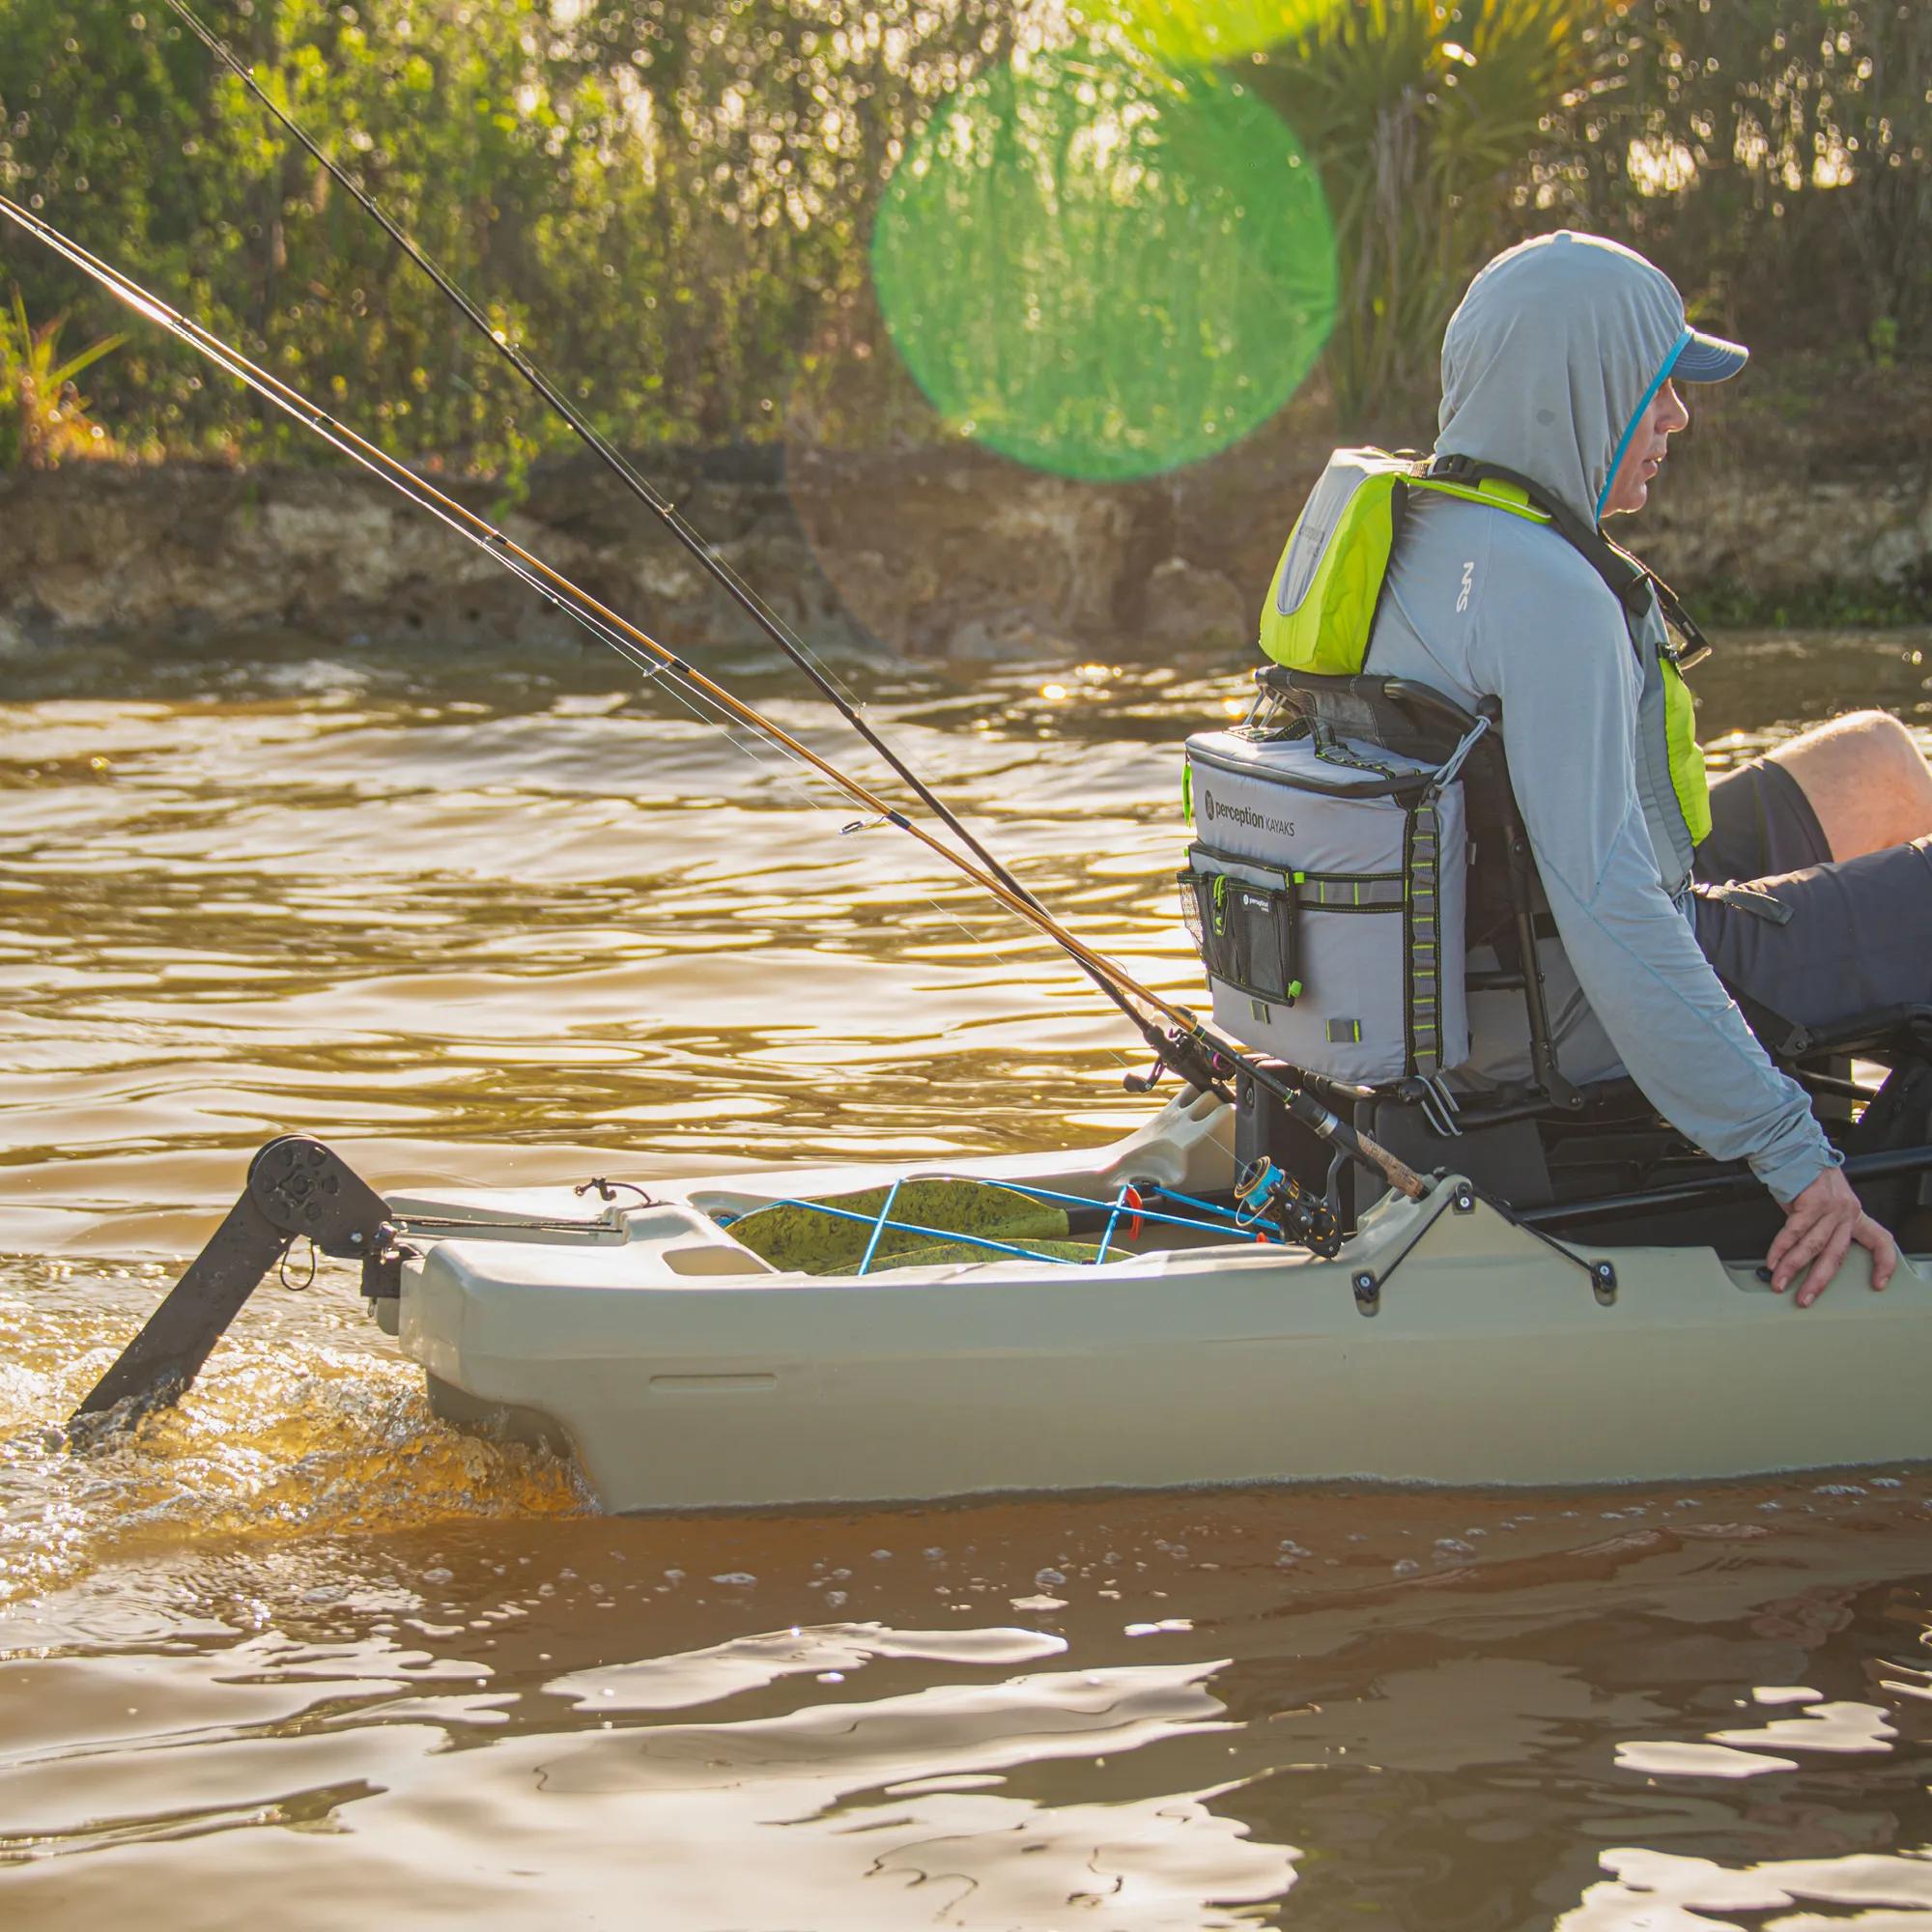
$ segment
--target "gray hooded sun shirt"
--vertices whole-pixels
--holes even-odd
[[[1391,568],[1365,668],[1430,683],[1470,706],[1483,695],[1500,699],[1507,767],[1560,940],[1542,949],[1559,1057],[1571,1079],[1602,1078],[1623,1066],[1675,1128],[1720,1159],[1745,1158],[1776,1198],[1788,1202],[1835,1159],[1800,1087],[1773,1065],[1696,944],[1690,917],[1690,840],[1670,783],[1662,715],[1662,617],[1655,608],[1635,625],[1591,566],[1550,526],[1437,493],[1416,492]],[[1443,343],[1438,451],[1490,462],[1530,477],[1592,524],[1635,420],[1660,388],[1687,334],[1683,301],[1668,278],[1633,250],[1568,232],[1522,243],[1483,270],[1451,321]],[[1472,994],[1470,1082],[1521,1077],[1527,1065],[1520,996]]]

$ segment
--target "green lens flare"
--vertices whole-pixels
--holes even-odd
[[[1347,0],[1087,0],[1076,10],[1079,16],[1096,24],[1122,28],[1134,45],[1179,65],[1237,58],[1296,37],[1347,4]]]
[[[1271,415],[1303,381],[1331,329],[1336,300],[1335,246],[1322,186],[1289,128],[1250,92],[1208,71],[1132,67],[1115,57],[1078,49],[1036,55],[980,78],[951,100],[912,146],[884,191],[871,254],[877,294],[894,342],[935,409],[967,433],[1026,465],[1083,479],[1119,480],[1158,473],[1226,447]]]

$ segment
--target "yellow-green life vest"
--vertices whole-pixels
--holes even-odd
[[[1419,488],[1455,496],[1553,526],[1594,566],[1630,611],[1629,588],[1646,578],[1634,559],[1512,476],[1480,473],[1479,466],[1466,466],[1467,480],[1430,473],[1430,461],[1364,447],[1336,450],[1314,488],[1282,552],[1261,614],[1259,642],[1265,656],[1289,668],[1323,675],[1353,675],[1363,668],[1390,559],[1405,518],[1408,493]],[[1674,795],[1693,845],[1708,838],[1711,828],[1708,777],[1695,737],[1694,700],[1671,646],[1661,655],[1667,757]]]
[[[1673,790],[1693,845],[1701,844],[1710,835],[1713,826],[1706,760],[1696,740],[1694,698],[1677,660],[1674,648],[1661,655],[1668,766]]]

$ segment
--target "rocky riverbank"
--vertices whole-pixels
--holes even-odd
[[[1156,482],[1102,487],[1042,476],[961,447],[857,455],[766,448],[674,454],[650,462],[650,473],[740,577],[822,647],[877,647],[925,659],[1147,659],[1187,643],[1245,639],[1276,552],[1332,437],[1285,424],[1224,457]],[[0,653],[68,639],[152,639],[293,629],[328,639],[552,641],[573,635],[567,623],[489,559],[368,478],[328,469],[84,465],[0,477]],[[1629,539],[1691,600],[1734,617],[1932,619],[1932,465],[1913,439],[1825,460],[1802,435],[1720,423],[1703,442],[1689,440]],[[486,482],[443,485],[657,637],[693,647],[751,641],[751,621],[599,469],[575,458],[540,468],[514,507]]]

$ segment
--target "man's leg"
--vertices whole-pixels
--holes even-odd
[[[1747,887],[1783,907],[1781,920],[1748,897],[1698,896],[1693,909],[1700,946],[1727,986],[1786,1022],[1819,1031],[1900,1005],[1932,1005],[1932,838],[1897,843],[1857,857],[1750,880]]]
[[[1835,861],[1845,861],[1932,835],[1932,772],[1907,728],[1894,717],[1877,710],[1846,715],[1782,744],[1767,754],[1798,782],[1816,815]]]

